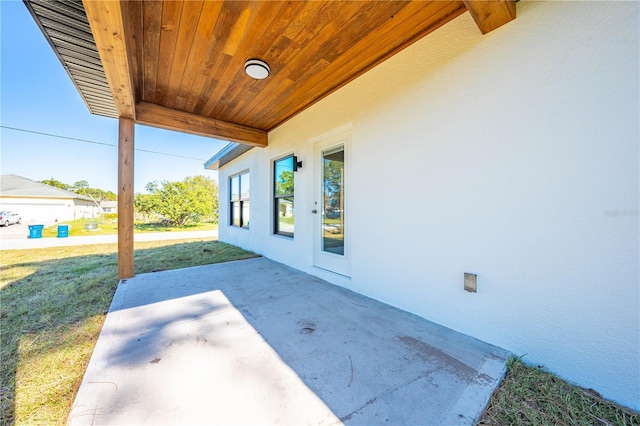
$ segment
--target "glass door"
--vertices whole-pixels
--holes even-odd
[[[326,252],[344,256],[344,227],[345,225],[344,216],[344,148],[342,146],[322,152],[321,189],[321,217],[322,223],[321,230],[322,234],[321,249]]]
[[[346,196],[347,174],[345,148],[348,139],[344,136],[317,143],[315,147],[314,200],[313,213],[315,213],[314,222],[314,265],[342,275],[349,276],[348,241],[347,201]]]

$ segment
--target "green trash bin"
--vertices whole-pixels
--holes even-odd
[[[57,226],[57,237],[60,238],[64,238],[68,237],[69,227],[69,225],[63,224]]]
[[[41,238],[42,236],[42,231],[44,227],[44,225],[30,225],[28,226],[29,230],[29,238]]]

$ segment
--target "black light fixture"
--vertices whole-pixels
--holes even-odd
[[[293,170],[294,172],[301,168],[303,164],[302,161],[298,161],[297,156],[294,155],[293,158]]]

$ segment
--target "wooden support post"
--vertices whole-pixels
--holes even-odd
[[[133,240],[134,221],[134,120],[130,118],[126,118],[120,117],[119,122],[118,161],[118,279],[124,279],[134,277],[134,238]]]

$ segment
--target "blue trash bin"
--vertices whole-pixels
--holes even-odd
[[[57,237],[60,238],[64,238],[68,237],[69,227],[69,225],[63,224],[57,226]]]
[[[30,225],[28,226],[29,230],[29,238],[41,238],[42,236],[42,231],[44,227],[44,225]]]

